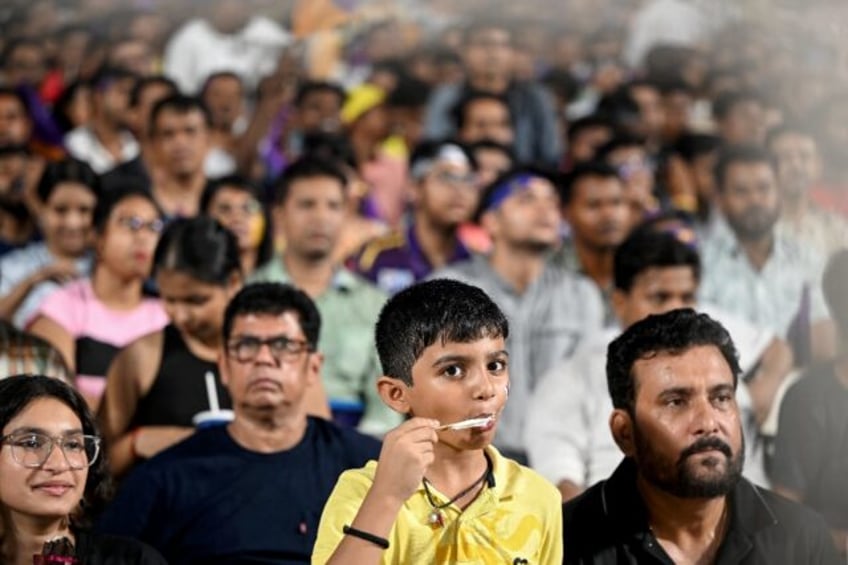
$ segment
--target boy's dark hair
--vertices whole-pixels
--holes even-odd
[[[508,338],[508,322],[504,314],[485,292],[478,288],[458,281],[443,279],[437,279],[416,284],[393,296],[384,306],[377,321],[375,334],[376,344],[384,375],[401,380],[409,386],[413,386],[412,367],[425,349],[437,342],[446,343],[451,342],[468,343],[485,337],[496,338]]]
[[[204,122],[208,128],[212,128],[212,120],[211,115],[207,107],[199,98],[180,94],[174,94],[158,101],[152,108],[149,120],[149,130],[154,137],[156,133],[156,124],[159,117],[164,111],[172,111],[182,115],[195,111],[201,112]]]
[[[681,241],[673,234],[646,227],[639,227],[615,250],[614,263],[614,284],[616,289],[625,292],[629,292],[638,276],[652,268],[690,267],[696,281],[700,280],[701,270],[700,258],[697,251],[691,246]]]
[[[257,315],[278,316],[286,312],[293,312],[297,314],[299,323],[310,349],[314,351],[318,343],[321,325],[321,319],[320,314],[311,298],[302,291],[288,284],[274,283],[254,283],[244,287],[234,296],[225,309],[223,328],[223,336],[225,343],[230,339],[235,319],[240,316]]]
[[[60,161],[48,162],[43,172],[37,187],[37,193],[40,201],[45,204],[60,183],[72,183],[85,186],[97,197],[101,197],[101,179],[86,162],[69,157]]]
[[[329,177],[339,182],[343,192],[347,193],[347,178],[337,162],[320,155],[304,155],[286,168],[273,184],[274,196],[274,203],[278,205],[285,203],[293,183],[299,180],[322,177]]]
[[[117,206],[126,199],[135,197],[143,199],[150,203],[155,209],[159,218],[162,218],[163,212],[158,204],[144,183],[130,176],[123,180],[121,185],[110,190],[104,191],[98,199],[93,214],[93,226],[97,235],[102,235],[112,213]]]
[[[723,191],[726,178],[727,172],[732,165],[740,163],[745,164],[750,164],[765,163],[773,170],[777,170],[773,155],[760,146],[743,144],[737,145],[724,146],[720,151],[715,168],[716,187],[719,192]]]
[[[339,107],[343,106],[347,96],[343,88],[337,84],[325,81],[306,81],[298,87],[294,100],[294,106],[297,108],[301,107],[307,97],[313,93],[324,91],[330,92],[336,95],[339,99]]]
[[[738,354],[729,334],[722,325],[705,314],[696,312],[692,309],[678,309],[661,314],[651,315],[627,328],[623,334],[610,343],[607,352],[607,363],[606,368],[608,388],[614,408],[625,410],[632,415],[635,407],[636,384],[633,369],[635,363],[640,360],[646,360],[661,354],[680,355],[695,347],[704,346],[716,346],[727,363],[733,375],[734,389],[741,371],[738,360]]]
[[[613,178],[620,179],[618,172],[614,167],[603,161],[594,160],[577,164],[568,174],[564,175],[560,188],[560,198],[562,207],[570,204],[574,196],[575,187],[579,181],[586,177],[598,177],[604,179]]]
[[[147,87],[153,85],[162,85],[166,86],[171,90],[172,94],[179,94],[179,89],[174,81],[162,75],[155,75],[153,76],[141,77],[134,85],[129,96],[129,106],[133,108],[138,106],[142,94]]]
[[[512,119],[512,113],[506,97],[499,94],[481,91],[472,91],[462,97],[451,110],[451,116],[457,130],[461,130],[465,125],[467,117],[468,108],[474,103],[481,100],[493,100],[503,105]]]

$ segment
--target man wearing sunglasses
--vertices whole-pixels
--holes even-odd
[[[219,355],[219,372],[233,399],[234,419],[229,425],[209,427],[154,458],[130,476],[100,522],[103,530],[145,540],[161,551],[172,564],[309,562],[322,509],[341,472],[378,458],[379,441],[306,414],[305,391],[319,380],[323,356],[316,349],[321,322],[318,310],[306,294],[288,285],[260,282],[246,287],[233,298],[225,313],[222,350]]]

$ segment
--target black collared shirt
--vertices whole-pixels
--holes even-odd
[[[636,486],[636,467],[631,459],[625,459],[609,479],[599,482],[577,498],[563,505],[564,563],[585,565],[624,564],[674,564],[650,531],[646,509]],[[730,520],[727,533],[719,549],[716,564],[808,565],[841,563],[823,518],[807,508],[754,485],[742,478],[729,496]]]

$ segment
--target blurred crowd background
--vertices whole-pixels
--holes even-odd
[[[196,372],[194,394],[206,400],[205,373],[214,373],[224,301],[204,312],[192,290],[227,289],[231,279],[292,281],[316,300],[323,318],[324,383],[313,409],[378,436],[400,421],[378,402],[372,385],[379,373],[373,342],[373,324],[385,297],[427,276],[453,275],[485,286],[485,276],[504,283],[497,300],[516,324],[514,379],[511,422],[500,433],[500,448],[526,462],[525,419],[533,410],[534,383],[572,355],[596,324],[598,332],[628,325],[614,302],[615,291],[630,292],[617,278],[616,251],[629,235],[650,225],[700,254],[698,300],[721,307],[766,336],[752,357],[772,372],[770,381],[752,379],[757,433],[775,440],[780,400],[808,369],[839,358],[846,308],[837,290],[823,296],[822,279],[828,260],[848,244],[848,4],[838,0],[189,0],[4,0],[0,8],[0,307],[4,375],[39,371],[72,381],[99,412],[108,442],[131,441],[133,453],[110,450],[116,474],[190,434],[190,421],[163,422],[182,427],[141,448],[133,431],[160,421],[144,395],[169,371],[165,361],[145,373],[119,354],[129,346],[165,351],[182,338],[194,359],[174,361],[171,371]],[[832,477],[848,458],[844,435],[822,441]],[[523,190],[539,209],[510,218],[504,200]],[[562,269],[584,284],[541,281],[535,260],[546,269]],[[844,496],[832,522],[835,531],[848,529],[848,503]],[[492,273],[462,269],[463,262],[487,259]],[[581,297],[592,293],[561,308],[549,300],[558,293]],[[143,383],[135,397],[119,391],[127,378]],[[152,332],[164,332],[164,343],[136,345]],[[238,265],[227,268],[230,244],[237,246]],[[553,187],[546,197],[531,181],[536,177]],[[556,324],[536,315],[536,311],[556,312]],[[819,414],[819,406],[806,404],[801,414]],[[223,406],[228,392],[217,382]]]

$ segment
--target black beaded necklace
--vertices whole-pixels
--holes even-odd
[[[428,523],[432,526],[444,526],[444,517],[442,511],[458,500],[466,496],[483,483],[490,477],[492,470],[492,463],[487,454],[485,454],[487,464],[486,469],[483,474],[468,487],[446,502],[441,504],[436,503],[430,490],[430,483],[425,476],[422,480],[426,497],[431,508],[428,518]]]

